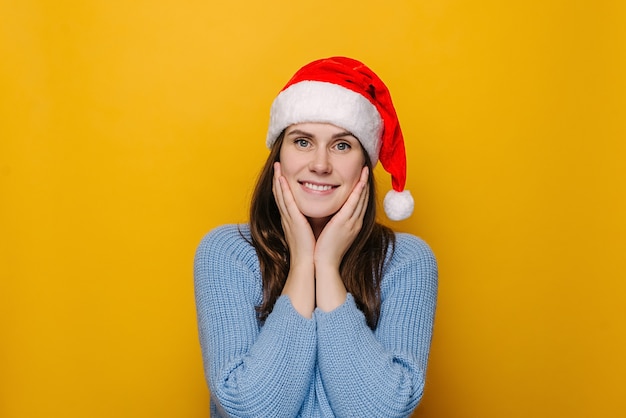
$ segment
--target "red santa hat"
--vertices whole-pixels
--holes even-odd
[[[292,124],[307,122],[318,122],[329,123],[347,130],[358,139],[370,158],[373,167],[379,159],[385,170],[391,174],[392,188],[386,195],[383,204],[385,212],[390,220],[402,220],[408,218],[413,212],[414,202],[410,192],[404,189],[406,180],[406,157],[403,136],[390,94],[384,83],[375,73],[362,63],[354,59],[343,57],[333,57],[312,62],[299,69],[274,100],[270,113],[270,120],[266,143],[269,149],[282,131]]]

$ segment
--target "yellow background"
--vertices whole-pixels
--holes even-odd
[[[623,417],[626,409],[626,169],[626,3],[619,1],[509,1],[413,0],[382,2],[373,0],[300,2],[288,1],[68,1],[0,0],[0,416],[8,418],[45,417],[207,417],[208,401],[197,340],[192,283],[193,250],[204,233],[220,223],[245,221],[252,184],[267,153],[263,144],[270,101],[295,70],[312,59],[337,54],[353,56],[367,62],[390,86],[405,134],[409,160],[408,187],[417,199],[415,215],[394,227],[425,237],[440,261],[440,295],[426,394],[416,418]],[[381,195],[389,189],[389,176],[377,168]]]

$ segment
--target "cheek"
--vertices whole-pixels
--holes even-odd
[[[281,160],[281,173],[289,183],[290,182],[292,181],[296,172],[292,163],[282,162],[284,160]]]
[[[284,152],[284,150],[281,150],[279,157],[281,172],[281,173],[285,178],[289,179],[289,176],[292,172],[292,164],[290,163],[292,160],[287,153]]]
[[[360,161],[359,162],[355,162],[351,167],[350,171],[347,174],[346,178],[349,178],[353,186],[357,184],[360,179],[361,176],[364,163],[361,164]]]
[[[307,165],[307,161],[301,157],[297,155],[293,155],[288,153],[281,154],[281,172],[288,182],[293,183],[296,179],[306,169]]]

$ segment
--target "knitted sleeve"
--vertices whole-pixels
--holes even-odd
[[[306,319],[297,313],[286,296],[279,298],[262,328],[258,325],[255,307],[260,300],[261,280],[255,251],[239,234],[237,227],[232,225],[217,228],[209,233],[202,241],[197,249],[194,266],[195,292],[199,332],[205,370],[212,400],[220,414],[224,416],[252,417],[267,416],[296,416],[307,393],[314,371],[316,338],[314,321]]]
[[[325,313],[318,309],[315,313],[318,335],[318,365],[323,383],[331,406],[337,416],[348,417],[380,416],[389,417],[406,417],[413,411],[422,397],[425,381],[425,375],[431,340],[436,301],[438,272],[435,259],[429,247],[418,238],[405,234],[398,234],[395,252],[385,272],[381,286],[382,304],[378,325],[374,332],[367,326],[364,315],[356,306],[353,297],[349,294],[344,304],[333,311]]]

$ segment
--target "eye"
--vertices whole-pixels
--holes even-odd
[[[346,151],[352,148],[350,144],[347,142],[340,142],[335,145],[335,146],[338,151]]]
[[[307,148],[310,144],[309,140],[308,140],[304,138],[298,138],[294,140],[294,144],[299,147],[302,148]]]

